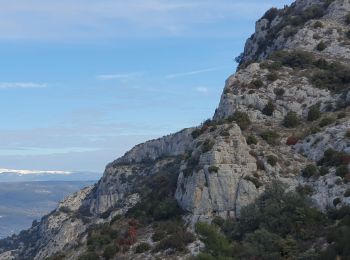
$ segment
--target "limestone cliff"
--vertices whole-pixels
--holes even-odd
[[[200,126],[138,145],[122,157],[107,165],[104,175],[98,183],[71,196],[61,203],[57,209],[27,230],[16,236],[0,241],[0,259],[43,259],[63,251],[66,259],[76,259],[86,247],[87,230],[95,224],[108,223],[119,215],[124,215],[138,206],[150,192],[144,184],[153,181],[152,177],[167,174],[176,181],[173,196],[183,211],[182,216],[191,224],[199,220],[209,220],[216,216],[239,218],[241,208],[255,201],[270,182],[278,180],[286,184],[290,190],[302,187],[312,187],[309,195],[320,209],[350,204],[350,199],[343,194],[350,188],[349,158],[350,150],[350,111],[350,70],[349,66],[350,52],[350,36],[349,23],[350,3],[346,0],[327,1],[323,0],[298,0],[292,5],[281,10],[271,9],[256,23],[256,31],[247,42],[243,53],[239,58],[240,65],[236,73],[228,78],[219,105],[212,119],[205,122]],[[305,168],[315,166],[314,175],[306,174]],[[327,157],[339,156],[343,159],[335,163]],[[326,157],[330,148],[332,154]]]

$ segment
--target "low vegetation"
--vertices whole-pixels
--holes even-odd
[[[249,135],[246,139],[246,141],[248,145],[252,145],[252,144],[256,145],[258,142],[257,138],[253,135]]]
[[[249,117],[247,113],[240,111],[235,111],[233,115],[228,118],[228,121],[233,122],[233,121],[236,122],[239,127],[243,130],[245,130],[250,126],[251,122]]]
[[[219,167],[215,166],[209,166],[208,169],[209,173],[218,173],[219,169]]]
[[[310,121],[314,121],[320,118],[321,117],[321,113],[318,105],[314,105],[309,108],[309,110],[307,120]]]
[[[309,178],[316,175],[318,173],[318,169],[315,165],[311,164],[308,165],[304,168],[302,172],[302,176],[306,178]]]
[[[196,224],[196,231],[206,246],[196,259],[260,259],[264,260],[277,259],[347,259],[350,255],[350,246],[348,242],[350,235],[350,208],[344,208],[337,210],[333,210],[325,214],[312,207],[310,202],[302,195],[295,193],[285,193],[284,186],[280,183],[274,183],[255,203],[242,209],[240,218],[236,221],[232,219],[216,221],[212,224],[200,223]],[[317,242],[320,237],[324,237],[328,243],[326,248]]]
[[[337,175],[343,178],[347,178],[347,176],[350,172],[349,173],[348,165],[350,162],[350,155],[344,152],[339,152],[333,149],[329,149],[324,152],[324,156],[323,157],[317,164],[326,168],[332,167],[336,167],[336,175]]]
[[[326,49],[327,47],[327,45],[322,41],[316,46],[316,50],[321,52],[322,51]]]
[[[320,127],[324,127],[334,123],[336,121],[335,118],[331,117],[326,117],[322,119],[319,124]]]
[[[280,135],[276,132],[272,130],[267,130],[263,131],[260,135],[262,138],[264,140],[269,144],[272,145],[276,145],[280,137]]]
[[[290,67],[295,69],[308,70],[308,74],[311,75],[310,80],[314,86],[323,89],[327,89],[334,92],[340,92],[345,89],[349,88],[350,82],[350,67],[341,63],[337,62],[330,62],[322,58],[318,59],[312,53],[304,51],[296,50],[298,51],[277,51],[271,54],[269,58],[272,60],[274,65],[269,65],[278,68],[284,66]],[[320,43],[318,47],[321,51],[325,45]]]
[[[275,106],[273,102],[271,101],[269,101],[263,109],[262,112],[263,114],[268,116],[272,116],[274,111],[275,111]]]
[[[283,124],[285,127],[289,128],[293,128],[299,125],[300,124],[300,120],[297,114],[295,113],[297,112],[288,112],[284,119]]]
[[[275,156],[271,155],[270,154],[267,158],[267,163],[271,165],[272,166],[276,166],[278,160]]]

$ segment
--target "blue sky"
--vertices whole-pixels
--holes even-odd
[[[136,0],[127,1],[111,0],[0,0],[0,109],[1,113],[0,136],[0,168],[54,170],[84,170],[101,172],[109,161],[116,159],[135,144],[198,124],[212,116],[218,104],[225,80],[235,69],[234,59],[243,49],[245,41],[254,30],[255,21],[271,6],[281,7],[292,2],[273,0],[262,1],[254,0],[237,1],[219,0],[150,0],[146,1]]]

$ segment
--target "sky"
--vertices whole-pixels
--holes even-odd
[[[146,0],[59,0],[0,0],[0,168],[38,170],[89,171],[102,172],[106,164],[122,155],[136,144],[196,125],[212,116],[219,102],[225,79],[235,71],[236,65],[233,59],[243,51],[245,41],[254,31],[255,22],[271,6],[281,7],[292,2],[287,0]]]

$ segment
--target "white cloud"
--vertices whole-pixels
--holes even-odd
[[[195,90],[200,93],[205,94],[207,94],[209,91],[210,90],[206,87],[197,87]]]
[[[97,75],[96,78],[100,80],[127,80],[132,79],[138,77],[139,77],[144,74],[143,73],[137,72],[132,72],[134,73],[120,74],[105,74]]]
[[[47,84],[46,83],[42,83],[24,82],[0,82],[0,89],[5,89],[22,88],[24,89],[29,88],[46,88],[47,86]]]
[[[197,70],[186,72],[170,74],[165,76],[166,79],[170,79],[182,77],[195,75],[203,73],[217,71],[221,69],[223,69],[223,67],[212,67],[214,68],[209,68],[205,69]]]

